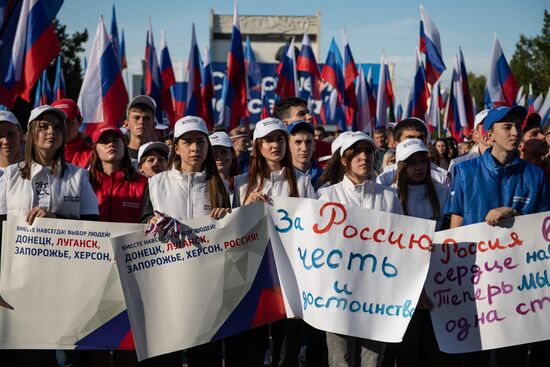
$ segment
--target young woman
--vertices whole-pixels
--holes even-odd
[[[376,210],[402,214],[402,208],[395,192],[376,183],[374,169],[374,154],[376,147],[374,141],[367,135],[361,132],[355,132],[343,138],[341,148],[341,163],[346,170],[342,181],[333,185],[319,190],[319,200],[334,201],[347,205]],[[327,339],[329,366],[378,366],[383,358],[386,347],[385,343],[327,332]]]
[[[188,116],[176,121],[174,135],[175,153],[171,160],[168,170],[149,178],[149,190],[144,197],[144,209],[142,218],[152,224],[156,224],[160,217],[154,214],[155,209],[181,222],[196,217],[210,214],[213,218],[220,218],[229,211],[230,203],[228,192],[217,169],[212,148],[208,138],[208,132],[205,121],[201,117]],[[189,366],[222,366],[221,342],[213,342],[188,349],[188,360]],[[160,365],[181,365],[178,352],[167,355]]]
[[[169,146],[161,142],[150,142],[141,146],[138,151],[138,169],[140,173],[149,178],[161,172],[165,171],[168,165],[168,161],[170,156],[170,150]]]
[[[309,176],[298,171],[293,168],[288,139],[288,132],[283,122],[274,118],[266,118],[256,124],[253,137],[253,156],[248,173],[235,177],[235,191],[237,198],[236,205],[246,205],[256,201],[268,201],[270,196],[314,198],[315,194]]]
[[[400,142],[396,148],[397,172],[392,187],[396,189],[405,215],[420,218],[435,220],[437,222],[436,231],[442,228],[444,208],[450,189],[445,185],[432,181],[430,173],[430,160],[428,156],[428,150],[422,141],[418,139],[412,138]],[[423,291],[414,314],[401,343],[395,346],[396,366],[452,366],[455,362],[454,357],[439,350],[433,329],[429,311],[432,307],[432,303]]]
[[[447,140],[441,138],[436,140],[434,145],[439,155],[439,166],[444,169],[447,170],[449,166],[450,160],[450,155],[449,146]]]
[[[85,220],[99,220],[97,199],[88,180],[88,173],[79,167],[66,163],[64,157],[64,122],[66,118],[65,114],[62,110],[46,105],[31,110],[28,126],[27,141],[23,160],[7,167],[4,174],[0,179],[0,220],[5,220],[7,215],[25,216],[28,223],[32,224],[36,217],[80,219]],[[52,350],[38,350],[28,351],[18,350],[15,357],[18,365],[28,365],[57,366],[56,353]],[[7,307],[2,301],[0,296],[0,305]]]
[[[344,176],[345,170],[341,163],[341,157],[340,150],[343,139],[348,135],[353,133],[351,132],[342,132],[335,139],[331,144],[331,150],[332,156],[327,163],[326,167],[322,174],[317,182],[316,188],[318,189],[330,186],[332,184],[340,182]]]
[[[383,159],[381,164],[381,168],[380,170],[382,171],[387,167],[396,163],[396,153],[395,149],[392,148],[387,150],[384,154]]]
[[[139,223],[142,212],[142,200],[147,184],[147,178],[134,170],[123,135],[118,128],[108,127],[96,130],[92,138],[93,146],[93,153],[89,170],[90,182],[98,199],[100,216],[100,221],[114,222]]]
[[[209,137],[210,142],[212,146],[217,168],[222,179],[224,179],[229,185],[230,196],[232,195],[234,190],[234,177],[240,174],[237,158],[230,139],[227,133],[223,131],[219,131],[211,134]]]
[[[271,197],[291,197],[314,198],[315,194],[311,182],[310,176],[294,169],[289,146],[287,129],[282,121],[274,118],[267,118],[257,122],[253,135],[253,151],[248,173],[235,177],[235,193],[234,206],[245,205],[259,201],[268,202]],[[267,327],[259,327],[226,340],[227,351],[226,360],[229,366],[254,366],[263,365],[264,352],[268,342]],[[273,351],[272,366],[283,365],[293,366],[298,364],[298,357],[300,349],[303,326],[301,320],[291,319],[286,319],[270,324],[273,341]]]

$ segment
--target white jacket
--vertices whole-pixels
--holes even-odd
[[[26,215],[32,208],[35,201],[35,181],[49,182],[49,205],[44,209],[68,218],[78,218],[82,215],[98,215],[98,201],[89,181],[87,171],[67,162],[63,177],[53,176],[50,170],[37,163],[33,162],[31,169],[31,180],[23,179],[20,174],[19,164],[13,164],[6,168],[4,174],[0,179],[0,214],[17,215]]]
[[[263,185],[261,192],[269,196],[278,197],[288,197],[290,194],[290,187],[285,175],[284,176],[285,168],[281,170],[272,172],[269,179],[264,179]],[[316,198],[315,192],[311,183],[311,177],[308,175],[295,169],[296,180],[298,192],[300,198]],[[243,205],[248,186],[247,183],[248,177],[248,173],[234,177],[235,197],[233,203],[234,208]]]
[[[180,221],[184,221],[193,218],[209,214],[212,209],[208,195],[207,184],[207,176],[206,172],[183,172],[173,167],[173,168],[149,178],[149,189],[150,199],[154,209],[162,212]]]
[[[432,220],[433,216],[433,212],[430,201],[427,195],[427,185],[423,184],[421,185],[408,185],[408,190],[407,205],[410,216],[418,218],[428,219]],[[450,191],[449,187],[439,183],[433,182],[439,202],[440,210],[439,217],[435,219],[437,223],[436,226],[436,230],[440,230],[443,223],[444,210],[448,197]],[[393,183],[392,188],[397,189],[397,185]]]
[[[318,197],[320,200],[337,202],[351,206],[388,212],[399,214],[403,213],[401,204],[396,193],[392,190],[374,182],[370,181],[366,181],[362,184],[354,184],[345,174],[341,182],[319,190]]]
[[[390,187],[397,172],[397,164],[392,164],[394,165],[387,166],[383,171],[377,178],[376,182],[386,187]],[[431,176],[433,181],[450,186],[451,182],[448,172],[442,168],[432,163],[431,164]]]

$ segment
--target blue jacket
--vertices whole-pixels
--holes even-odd
[[[550,210],[550,190],[542,169],[516,156],[511,163],[504,166],[497,162],[490,153],[492,149],[488,148],[481,157],[457,165],[447,208],[449,213],[463,217],[463,225],[484,222],[487,214],[491,209],[501,207],[511,207],[523,215],[542,212]]]

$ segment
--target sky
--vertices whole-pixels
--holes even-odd
[[[550,8],[546,0],[462,0],[458,1],[436,0],[426,0],[420,3],[408,0],[341,0],[337,1],[289,0],[264,1],[260,0],[240,0],[238,5],[240,15],[315,15],[317,11],[321,11],[321,53],[318,62],[324,62],[332,37],[343,47],[342,28],[346,28],[351,49],[356,63],[379,63],[382,51],[387,54],[389,63],[395,63],[394,87],[403,104],[413,79],[415,54],[419,41],[419,5],[423,6],[439,29],[443,56],[447,69],[440,78],[444,85],[449,85],[455,55],[461,45],[468,71],[487,75],[495,33],[509,62],[521,33],[530,38],[541,33],[544,10]],[[89,40],[85,46],[85,56],[89,53],[100,15],[104,15],[104,20],[109,33],[113,2],[116,8],[119,36],[123,28],[125,33],[129,74],[141,74],[140,60],[144,57],[146,31],[149,17],[152,23],[157,52],[160,44],[160,30],[164,30],[177,80],[183,80],[190,46],[191,24],[195,24],[200,51],[209,44],[209,13],[212,8],[216,14],[233,14],[233,0],[178,0],[128,0],[124,1],[100,0],[66,0],[57,16],[61,23],[67,25],[67,32],[89,30]]]

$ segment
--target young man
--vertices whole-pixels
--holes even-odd
[[[456,165],[463,162],[476,158],[483,154],[486,149],[490,146],[490,142],[483,128],[483,123],[489,111],[490,110],[486,109],[476,114],[474,122],[474,129],[472,138],[477,143],[468,154],[452,159],[449,165],[448,171],[452,180],[454,177],[454,173]]]
[[[232,143],[235,153],[237,157],[240,174],[248,173],[251,158],[249,149],[251,145],[250,133],[247,127],[242,125],[232,129],[229,133],[230,139]]]
[[[315,147],[314,142],[314,129],[310,124],[302,120],[298,120],[286,126],[290,134],[289,139],[289,144],[294,168],[295,168],[307,174],[311,177],[311,182],[314,187],[323,170],[317,166],[312,158]]]
[[[483,127],[492,146],[477,158],[457,165],[448,206],[451,217],[450,228],[486,221],[491,226],[498,225],[501,220],[508,217],[542,212],[550,210],[550,188],[540,168],[519,158],[518,148],[522,138],[522,122],[528,112],[521,106],[514,107],[499,107],[491,110],[485,119]],[[498,366],[525,366],[527,362],[527,344],[512,347],[496,349],[496,358]],[[489,351],[469,353],[463,355],[464,365],[487,366],[489,361]]]
[[[0,111],[0,178],[3,174],[5,168],[20,161],[22,157],[21,147],[22,131],[19,122],[13,113],[9,111]]]
[[[287,97],[280,100],[275,104],[273,113],[274,117],[282,121],[287,125],[295,121],[302,120],[310,124],[312,123],[313,119],[308,109],[307,103],[305,100],[295,97]],[[320,167],[324,167],[324,165],[331,155],[331,144],[318,139],[314,140],[315,146],[313,158]]]
[[[130,157],[135,167],[137,167],[138,153],[140,146],[151,141],[155,122],[154,118],[156,109],[156,103],[151,97],[144,95],[140,95],[136,97],[128,104],[124,126],[128,131],[130,136],[128,145]]]
[[[66,115],[64,136],[65,134],[65,143],[64,150],[65,160],[70,163],[85,169],[88,168],[93,151],[93,146],[80,135],[80,128],[82,125],[83,119],[78,106],[72,99],[60,99],[53,102],[51,106],[61,109]]]
[[[397,124],[393,130],[393,135],[394,141],[398,143],[406,139],[413,138],[420,139],[426,146],[426,140],[428,135],[428,131],[424,122],[418,118],[412,117],[401,121]],[[397,165],[395,164],[385,168],[381,174],[377,178],[377,183],[387,187],[391,186],[397,171]],[[443,184],[450,185],[450,179],[447,171],[432,163],[431,166],[431,175],[433,180]]]
[[[375,153],[375,161],[374,168],[377,172],[381,172],[380,167],[381,167],[384,155],[389,148],[388,143],[388,139],[387,132],[385,128],[376,128],[373,133],[373,139],[376,145],[377,149]]]
[[[548,153],[548,147],[542,129],[541,123],[542,119],[538,113],[530,113],[525,119],[522,127],[523,133],[523,137],[518,148],[521,158],[540,167],[544,172],[548,182],[550,183],[550,164],[542,158]]]

